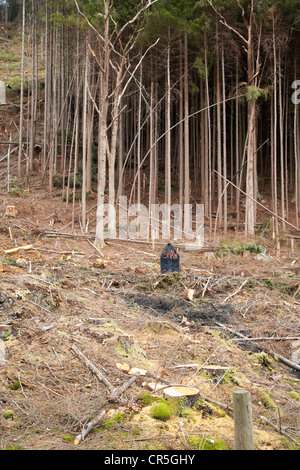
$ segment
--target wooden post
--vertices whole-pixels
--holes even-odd
[[[234,424],[235,450],[254,450],[254,444],[253,425],[252,416],[251,395],[249,391],[245,390],[234,391],[233,394]]]

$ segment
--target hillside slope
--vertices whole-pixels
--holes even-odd
[[[84,425],[96,416],[103,407],[107,412],[104,418],[76,449],[192,449],[213,439],[218,446],[234,449],[232,391],[240,389],[251,390],[256,449],[294,449],[300,437],[299,409],[300,373],[265,351],[272,351],[299,364],[299,341],[300,333],[299,310],[299,242],[295,240],[294,253],[287,238],[281,239],[281,254],[277,256],[272,240],[267,231],[259,242],[267,247],[267,259],[260,259],[247,247],[239,254],[232,253],[241,245],[241,239],[219,240],[219,252],[197,253],[181,250],[181,273],[162,276],[159,263],[162,246],[142,245],[109,240],[101,255],[92,245],[93,240],[80,237],[68,237],[66,225],[70,223],[70,209],[58,198],[53,198],[49,205],[49,195],[39,188],[16,196],[1,191],[0,333],[1,337],[0,396],[1,449],[18,447],[25,449],[74,449],[73,441]],[[172,415],[166,422],[152,417],[153,397],[163,397],[162,390],[150,394],[147,384],[156,380],[197,387],[201,394],[196,403],[172,408]],[[123,363],[149,371],[152,375],[139,377],[122,395],[128,402],[107,401],[109,390],[73,350],[74,344],[116,388],[129,381],[127,373],[117,368],[116,364]],[[16,218],[5,216],[5,208],[13,204],[17,210]],[[183,294],[186,287],[194,290],[193,301],[184,301]],[[257,340],[238,342],[238,333]],[[90,230],[93,231],[95,212],[90,211]],[[12,419],[3,418],[7,410],[13,411]],[[28,247],[14,252],[5,251],[24,246]]]
[[[269,220],[264,219],[258,228],[257,237],[245,244],[242,234],[233,234],[227,238],[219,236],[213,246],[210,241],[207,252],[188,252],[180,248],[181,272],[175,275],[161,275],[159,261],[163,244],[155,246],[110,240],[100,254],[94,247],[96,195],[88,197],[89,238],[82,236],[79,221],[81,211],[80,202],[75,203],[75,236],[71,236],[72,208],[62,201],[61,189],[50,198],[46,187],[41,187],[40,172],[31,176],[29,183],[16,179],[17,146],[12,149],[10,191],[7,193],[7,147],[2,145],[0,159],[0,449],[55,450],[91,449],[110,450],[234,449],[232,394],[234,390],[251,390],[256,448],[262,450],[289,450],[300,447],[300,371],[282,361],[285,357],[295,365],[300,365],[300,284],[299,239],[280,233],[280,253],[273,239]],[[1,139],[8,139],[10,130],[17,136],[20,59],[20,31],[17,26],[8,38],[6,30],[0,29],[1,78],[11,85],[6,106],[1,107],[0,126]],[[152,393],[148,383],[190,385],[200,390],[197,402],[166,400],[171,412],[165,421],[153,416],[153,407],[164,397],[163,390]],[[124,364],[146,370],[122,395],[121,400],[110,400],[110,389],[99,378],[99,372],[116,388],[128,383],[129,375],[116,364]],[[93,430],[77,447],[73,440],[103,409],[106,413]],[[183,297],[186,289],[194,290],[193,300],[188,301]],[[16,206],[15,217],[6,215],[7,206]],[[257,252],[261,244],[266,247],[266,258]],[[80,352],[92,363],[83,362]],[[30,55],[26,59],[30,71]]]

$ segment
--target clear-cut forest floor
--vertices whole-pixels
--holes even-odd
[[[250,250],[255,245],[244,245],[242,233],[220,238],[214,245],[219,249],[215,252],[190,252],[180,248],[181,273],[163,276],[160,272],[160,254],[163,247],[109,240],[101,254],[92,246],[93,238],[58,236],[70,232],[71,208],[57,195],[50,199],[46,189],[19,190],[8,195],[2,183],[0,198],[0,328],[1,341],[0,388],[0,423],[1,449],[128,449],[138,450],[157,449],[234,448],[232,394],[234,390],[246,389],[251,391],[256,449],[295,450],[300,439],[300,373],[277,358],[275,353],[300,365],[300,304],[299,285],[300,281],[299,240],[294,239],[294,248],[285,232],[280,233],[280,254],[276,248],[270,228],[266,227],[252,242],[267,247],[265,260]],[[165,398],[163,390],[152,393],[147,384],[156,382],[166,385],[161,379],[173,384],[190,385],[200,390],[197,402],[171,401],[171,417],[164,421],[152,416],[152,412],[158,398]],[[141,375],[121,396],[128,401],[105,401],[111,396],[108,389],[74,351],[74,344],[116,388],[127,382],[130,376],[115,365],[122,363],[148,371],[154,375]],[[103,408],[108,413],[78,446],[74,446],[73,440]],[[95,230],[95,209],[89,212],[89,230]],[[5,212],[8,205],[14,205],[17,211],[16,217],[8,217]],[[184,292],[187,288],[195,290],[193,300],[185,301]],[[81,234],[78,222],[80,203],[76,203],[76,234]],[[239,342],[239,334],[257,340]],[[17,247],[27,247],[14,252],[5,252]],[[95,200],[90,199],[88,207],[93,207]]]

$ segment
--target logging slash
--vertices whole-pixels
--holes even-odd
[[[140,375],[140,371],[138,369],[136,372],[129,380],[120,387],[114,387],[111,383],[97,367],[78,349],[76,345],[73,344],[71,349],[74,354],[87,366],[100,382],[104,384],[107,388],[109,392],[107,399],[105,404],[112,402],[116,402],[124,406],[127,406],[133,410],[138,411],[139,407],[133,403],[123,398],[122,399],[122,394],[138,379]],[[103,419],[107,412],[105,409],[101,409],[97,415],[83,428],[81,433],[74,439],[74,444],[75,446],[79,445],[82,440],[84,440],[91,430],[95,428]]]

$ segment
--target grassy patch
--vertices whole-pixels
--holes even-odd
[[[10,63],[15,62],[19,62],[20,60],[20,58],[16,56],[13,56],[9,54],[5,54],[1,53],[0,56],[0,62],[8,62]]]
[[[198,450],[228,450],[228,448],[225,442],[224,441],[211,439],[204,436],[198,435],[191,435],[188,440],[188,443],[194,448]]]
[[[231,253],[235,255],[240,255],[247,251],[251,253],[255,253],[257,254],[265,252],[266,248],[257,242],[244,243],[241,239],[237,238],[238,239],[232,239],[228,237],[221,241],[220,246],[220,250],[218,254],[219,258],[225,256]]]

